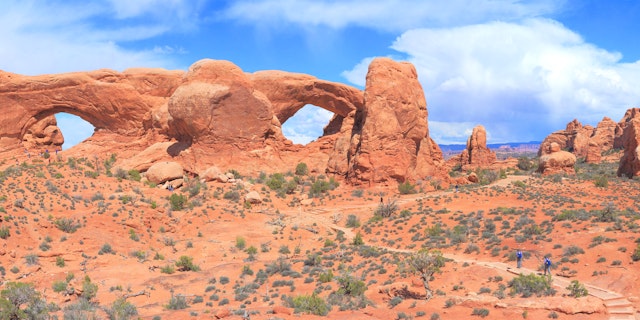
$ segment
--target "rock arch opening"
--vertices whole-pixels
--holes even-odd
[[[62,135],[64,138],[64,143],[61,149],[66,150],[80,143],[93,135],[95,127],[92,124],[78,116],[63,112],[55,113],[55,117],[57,121],[57,125],[60,130]]]
[[[298,144],[306,145],[325,135],[325,128],[334,116],[335,113],[314,105],[308,104],[299,110],[291,117],[286,120],[282,125],[282,132],[285,137],[295,143]]]

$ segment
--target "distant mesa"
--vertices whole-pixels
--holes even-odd
[[[441,151],[429,135],[425,97],[413,64],[378,57],[370,64],[365,91],[343,84],[321,80],[308,75],[277,71],[262,71],[251,74],[244,72],[232,62],[206,59],[196,62],[186,72],[157,69],[130,69],[120,72],[105,69],[101,70],[29,77],[0,71],[0,103],[3,113],[0,123],[0,157],[21,157],[24,148],[38,152],[49,146],[60,146],[64,140],[55,124],[54,114],[64,112],[78,116],[95,126],[95,132],[91,137],[65,152],[66,156],[84,156],[90,154],[103,159],[117,153],[116,167],[146,171],[155,163],[164,161],[179,163],[188,172],[198,174],[215,165],[222,170],[236,169],[251,174],[261,171],[287,171],[301,161],[307,163],[311,171],[341,176],[353,184],[407,181],[436,177],[446,183],[447,177]],[[294,144],[283,136],[281,125],[308,103],[333,112],[334,116],[318,140],[305,146]]]

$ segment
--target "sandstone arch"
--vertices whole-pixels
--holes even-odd
[[[0,119],[0,125],[3,129],[0,135],[0,146],[7,148],[15,148],[29,128],[39,121],[49,116],[62,112],[78,116],[90,123],[98,130],[104,129],[122,135],[139,135],[153,126],[152,114],[173,91],[180,80],[183,72],[148,69],[139,69],[129,70],[122,73],[107,69],[88,72],[80,72],[52,75],[24,76],[0,71],[0,105],[4,114]]]
[[[364,109],[364,92],[355,88],[342,84],[318,79],[309,75],[278,71],[258,71],[250,77],[255,88],[264,93],[271,102],[274,113],[280,123],[284,123],[302,108],[308,104],[320,107],[344,118],[348,116],[351,111]]]

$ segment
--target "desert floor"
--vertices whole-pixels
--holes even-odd
[[[243,177],[240,171],[230,182],[202,182],[194,176],[173,192],[135,179],[135,173],[108,172],[109,163],[62,157],[49,163],[39,159],[21,162],[6,160],[0,170],[0,271],[3,291],[12,282],[30,283],[57,318],[79,319],[87,315],[105,318],[117,314],[145,319],[206,319],[227,318],[276,319],[325,318],[309,311],[326,309],[331,319],[457,319],[472,318],[509,319],[634,319],[640,306],[640,286],[636,285],[640,272],[633,258],[640,259],[638,213],[640,182],[615,176],[615,164],[579,165],[576,175],[542,177],[534,173],[507,170],[502,178],[488,185],[470,184],[454,189],[420,192],[435,185],[423,180],[401,193],[398,185],[352,186],[341,183],[336,187],[327,177],[313,173]],[[542,274],[542,257],[547,254],[553,259],[552,282],[555,295],[516,294],[512,280],[527,274]],[[424,284],[409,263],[421,249],[442,253],[446,263],[428,280],[435,297],[426,301]],[[574,279],[589,292],[588,296],[575,298],[567,288]],[[246,203],[244,196],[251,190],[259,192],[261,203]],[[525,254],[522,270],[515,268],[515,253],[520,248]],[[288,189],[277,182],[290,182]]]

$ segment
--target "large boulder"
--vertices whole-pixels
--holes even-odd
[[[563,174],[575,174],[575,170],[576,156],[569,152],[561,150],[559,145],[556,143],[551,143],[548,147],[548,151],[542,156],[540,157],[538,171],[544,175]]]
[[[23,144],[26,149],[37,149],[50,148],[53,150],[60,149],[64,142],[64,138],[58,126],[55,116],[51,115],[44,118],[38,121],[27,130],[23,137]]]
[[[427,121],[428,112],[425,97],[414,66],[406,62],[396,62],[387,58],[375,58],[369,66],[364,97],[364,110],[356,113],[347,158],[350,159],[347,177],[351,182],[378,182],[416,180],[430,176],[445,177],[442,153],[438,145],[430,138]]]
[[[182,165],[176,162],[159,162],[154,164],[147,170],[145,175],[147,179],[151,182],[156,184],[160,184],[167,181],[182,178],[184,174],[184,171]]]
[[[280,125],[271,108],[271,104],[265,95],[254,89],[248,76],[238,67],[231,62],[205,59],[197,62],[190,67],[181,85],[175,90],[168,103],[168,111],[172,119],[172,127],[177,133],[178,139],[208,144],[238,143],[249,144],[263,144],[266,139],[276,137],[282,139]]]

